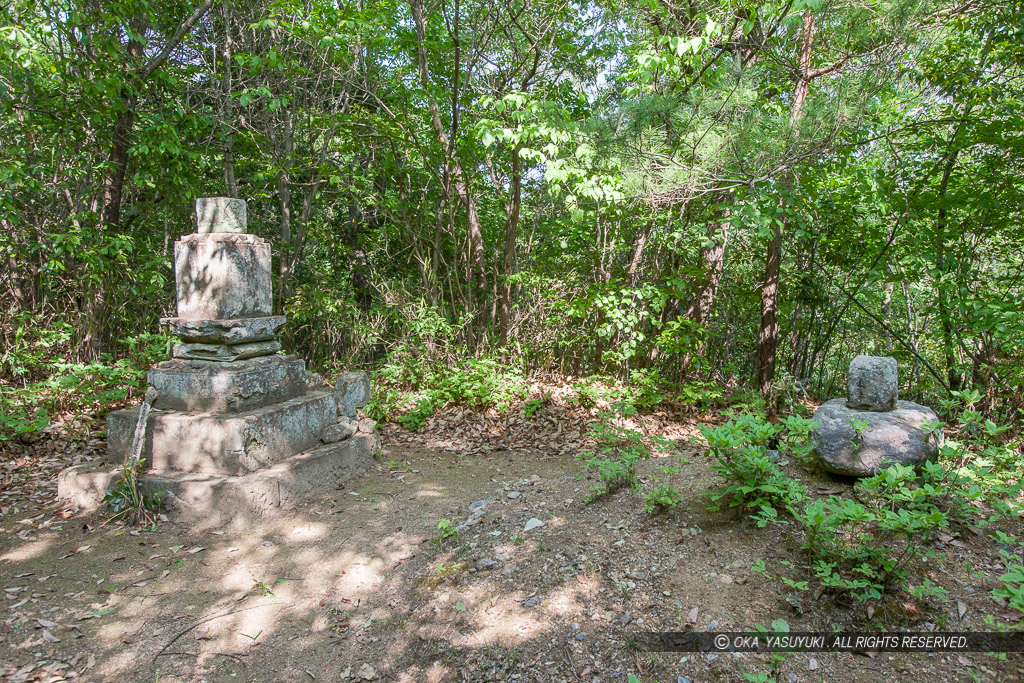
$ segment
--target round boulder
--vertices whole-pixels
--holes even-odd
[[[832,473],[850,476],[870,476],[894,464],[913,465],[936,458],[942,441],[941,431],[929,436],[921,428],[926,422],[939,420],[930,408],[908,401],[898,401],[895,410],[887,412],[864,411],[848,408],[846,399],[841,398],[828,401],[817,410],[813,419],[821,426],[810,434],[823,469]],[[855,420],[864,421],[868,424],[858,436],[853,425]]]

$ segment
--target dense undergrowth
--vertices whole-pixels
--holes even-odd
[[[118,358],[106,353],[93,362],[68,362],[62,352],[75,333],[70,325],[56,324],[49,328],[28,330],[27,324],[17,327],[9,338],[0,359],[0,376],[8,378],[0,384],[0,442],[47,428],[53,420],[71,415],[100,417],[145,387],[147,368],[168,356],[169,338],[160,334],[143,334],[120,340],[127,352]]]
[[[800,610],[810,597],[830,593],[840,600],[877,601],[905,592],[917,600],[945,600],[948,590],[921,576],[925,567],[943,563],[944,555],[935,549],[934,540],[967,530],[988,536],[998,545],[1006,567],[1002,586],[991,593],[1013,609],[1024,611],[1024,547],[1016,534],[1024,497],[1020,440],[1005,439],[1007,428],[983,419],[973,406],[971,392],[960,392],[961,403],[955,432],[941,445],[938,459],[919,468],[897,465],[855,482],[849,496],[826,491],[814,495],[789,469],[807,472],[815,466],[806,442],[809,431],[817,426],[809,420],[794,417],[776,424],[745,413],[719,426],[702,428],[715,469],[724,481],[709,494],[713,509],[732,507],[744,511],[760,527],[780,528],[799,551],[777,569],[758,562],[757,571],[776,577],[789,593],[789,600]],[[944,425],[935,422],[930,429],[940,429]]]

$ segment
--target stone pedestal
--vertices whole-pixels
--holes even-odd
[[[256,235],[228,233],[189,234],[175,244],[175,267],[177,310],[179,318],[192,321],[252,318],[272,315],[271,260],[270,246]]]
[[[205,528],[225,526],[240,528],[314,494],[335,491],[345,479],[367,467],[380,443],[373,420],[353,420],[369,399],[370,385],[365,373],[347,373],[333,390],[308,371],[300,358],[276,354],[281,348],[275,334],[287,319],[273,315],[269,244],[245,231],[245,203],[238,199],[210,198],[196,202],[198,234],[185,236],[175,244],[177,317],[160,320],[182,343],[175,346],[172,360],[162,362],[149,371],[148,380],[155,393],[147,419],[141,457],[148,468],[139,485],[147,492],[165,491],[170,512],[183,521]],[[120,476],[119,467],[81,466],[64,471],[58,481],[58,498],[67,508],[95,509]],[[138,408],[111,412],[107,418],[108,462],[118,465],[128,458],[139,415]]]

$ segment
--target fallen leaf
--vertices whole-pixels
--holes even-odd
[[[201,629],[196,629],[193,634],[196,641],[203,640],[208,640],[212,639],[212,635],[208,631]]]
[[[967,610],[967,605],[961,600],[957,600],[956,603],[957,604],[958,616],[960,620],[963,620]]]
[[[43,629],[42,635],[44,639],[48,642],[53,643],[57,643],[61,640],[55,636],[47,629]]]
[[[699,607],[693,607],[688,613],[686,619],[686,625],[696,625],[698,617],[699,611]]]

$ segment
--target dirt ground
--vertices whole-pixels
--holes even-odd
[[[626,681],[629,673],[644,682],[742,681],[758,671],[777,681],[1015,681],[1024,679],[1024,657],[977,654],[788,654],[772,659],[762,654],[648,653],[631,648],[632,632],[650,630],[748,630],[783,617],[794,631],[878,626],[909,629],[986,630],[984,614],[1011,628],[1018,625],[988,594],[1002,570],[996,545],[981,535],[951,536],[936,548],[948,557],[926,575],[951,591],[948,602],[887,607],[869,619],[861,605],[840,603],[827,594],[794,606],[775,582],[750,569],[757,558],[773,568],[797,553],[777,531],[760,529],[741,517],[707,511],[705,494],[717,481],[699,447],[680,436],[676,484],[686,499],[675,513],[651,519],[628,490],[588,506],[583,499],[592,482],[558,439],[548,451],[494,442],[454,451],[427,447],[437,442],[390,429],[378,465],[325,500],[319,500],[243,534],[193,533],[169,521],[152,530],[134,530],[93,517],[67,516],[52,501],[58,467],[100,451],[101,442],[8,461],[0,503],[0,681],[493,681]],[[479,508],[478,522],[442,541],[438,529],[441,518],[463,523]],[[822,476],[807,482],[829,493],[849,488],[849,483]],[[558,431],[578,436],[578,428],[558,426]],[[693,433],[687,425],[676,425],[676,434]],[[665,462],[649,461],[645,473]]]

